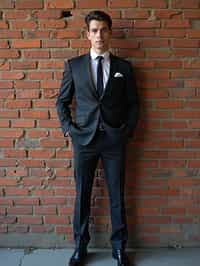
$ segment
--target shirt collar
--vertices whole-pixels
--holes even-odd
[[[90,51],[90,55],[93,60],[94,60],[99,56],[103,56],[104,58],[104,60],[108,60],[110,55],[110,52],[109,51],[103,52],[105,53],[98,55],[100,54],[97,54],[91,47]]]

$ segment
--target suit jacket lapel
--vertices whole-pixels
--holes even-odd
[[[106,93],[107,90],[110,90],[108,89],[112,86],[110,86],[112,83],[114,76],[115,71],[116,73],[116,61],[114,56],[111,52],[110,54],[110,71],[107,83],[103,93],[101,97],[101,99],[103,98]]]
[[[86,77],[89,82],[90,87],[91,91],[96,98],[99,99],[99,98],[96,87],[93,80],[92,76],[90,60],[90,53],[89,53],[85,55],[85,64],[83,65],[84,69],[86,66]],[[100,98],[101,99],[103,98],[106,92],[109,88],[111,83],[112,83],[114,76],[115,71],[116,73],[116,61],[114,56],[111,52],[110,55],[110,71],[107,83],[102,95]]]

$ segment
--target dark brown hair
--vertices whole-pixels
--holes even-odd
[[[85,22],[87,26],[88,31],[89,29],[89,27],[91,20],[104,21],[106,22],[110,30],[112,26],[112,20],[110,16],[106,13],[102,11],[98,10],[94,10],[89,13],[88,14],[85,18]]]

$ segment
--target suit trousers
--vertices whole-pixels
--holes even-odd
[[[121,249],[125,248],[128,236],[124,199],[124,189],[125,167],[126,141],[125,137],[120,140],[118,139],[112,138],[104,131],[97,130],[97,131],[92,141],[87,145],[80,145],[77,140],[72,137],[72,141],[74,150],[74,162],[76,190],[76,197],[74,215],[73,224],[75,244],[77,248],[86,247],[90,240],[89,223],[91,199],[91,195],[94,176],[98,161],[101,159],[104,170],[109,195],[112,229],[110,241],[113,249]]]

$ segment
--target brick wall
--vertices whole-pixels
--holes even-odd
[[[62,75],[64,58],[69,58],[87,52],[89,45],[83,30],[85,14],[92,9],[102,9],[110,13],[113,19],[112,52],[132,61],[135,68],[141,104],[141,118],[134,138],[129,142],[127,156],[126,200],[130,238],[129,246],[165,246],[177,244],[189,246],[199,245],[200,237],[199,223],[200,219],[200,181],[199,176],[200,156],[199,123],[200,71],[199,47],[200,41],[200,0],[92,0],[0,0],[0,158],[0,246],[61,246],[72,245],[72,221],[75,192],[73,174],[73,153],[71,141],[63,138],[56,112],[55,103]],[[109,233],[111,229],[109,211],[108,197],[101,165],[96,173],[92,201],[91,226],[94,246],[109,246]],[[72,16],[67,18],[63,16],[63,11],[70,11]]]

